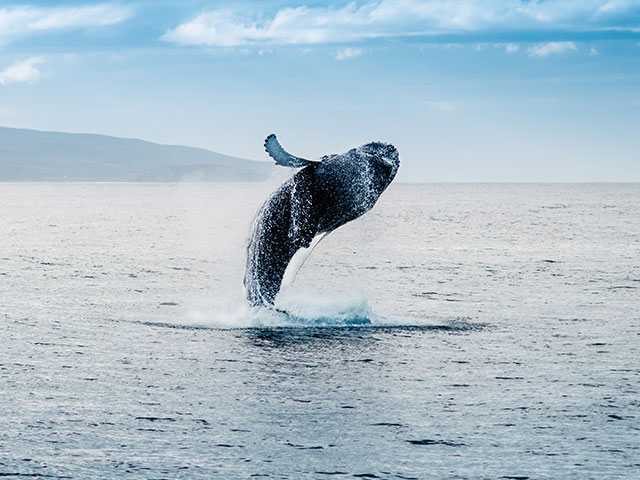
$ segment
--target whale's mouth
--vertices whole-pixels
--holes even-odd
[[[386,155],[381,155],[380,158],[384,164],[386,169],[388,167],[388,179],[387,186],[394,177],[399,167],[399,157],[397,152],[395,150]]]
[[[399,154],[396,148],[392,145],[386,145],[386,147],[380,156],[383,161],[392,167],[397,168],[399,164]]]
[[[398,161],[397,157],[390,157],[384,156],[383,155],[382,160],[390,166],[395,167],[398,162]]]

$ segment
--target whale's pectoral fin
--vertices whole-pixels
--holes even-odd
[[[265,149],[270,156],[274,159],[277,165],[297,168],[306,166],[311,164],[318,163],[317,161],[309,160],[294,156],[285,151],[279,143],[275,134],[270,134],[265,141]]]

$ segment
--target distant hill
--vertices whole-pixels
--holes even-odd
[[[209,181],[258,181],[266,179],[274,168],[272,163],[255,161],[228,156],[199,148],[163,145],[135,139],[129,139],[93,134],[75,134],[0,127],[0,181],[176,181],[180,180]]]

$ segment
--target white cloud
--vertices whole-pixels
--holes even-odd
[[[14,62],[13,64],[0,71],[0,85],[6,85],[14,83],[21,83],[34,84],[41,76],[41,72],[34,66],[44,62],[44,57],[31,57],[24,60]]]
[[[504,45],[505,51],[507,53],[514,53],[518,51],[519,51],[519,46],[516,44],[512,43],[508,43]]]
[[[554,54],[559,54],[577,50],[575,43],[570,41],[564,41],[560,42],[553,42],[539,43],[532,46],[526,49],[530,56],[545,57]]]
[[[233,10],[215,10],[202,13],[166,32],[161,39],[181,45],[232,46],[263,44],[312,44],[345,42],[384,36],[402,36],[419,34],[472,33],[491,31],[509,31],[557,28],[568,30],[627,28],[630,16],[637,16],[640,0],[611,0],[603,5],[603,0],[558,0],[550,2],[519,0],[460,0],[456,1],[436,0],[369,0],[325,7],[302,6],[281,8],[272,16],[242,14]]]
[[[354,58],[361,55],[363,51],[359,48],[355,48],[347,47],[337,51],[335,57],[336,60],[341,61],[348,59]]]
[[[0,8],[0,41],[5,43],[17,37],[40,32],[60,30],[69,30],[103,26],[119,23],[129,18],[132,14],[132,8],[119,5],[104,4],[80,6],[50,7],[17,6]]]
[[[599,51],[594,47],[591,47],[589,53],[590,56],[595,56],[599,55]]]

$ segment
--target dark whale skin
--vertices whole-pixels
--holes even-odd
[[[324,156],[320,162],[310,162],[288,180],[269,197],[258,211],[251,230],[247,250],[247,262],[244,281],[248,303],[253,306],[272,306],[279,291],[286,268],[296,251],[309,246],[316,235],[331,231],[361,216],[373,207],[381,194],[393,180],[399,166],[398,152],[391,144],[373,142],[351,150],[343,154]]]

